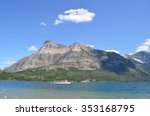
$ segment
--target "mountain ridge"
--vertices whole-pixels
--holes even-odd
[[[124,57],[119,54],[115,52],[110,52],[102,50],[95,49],[86,45],[77,42],[72,44],[72,45],[67,46],[59,44],[57,44],[51,41],[46,41],[40,49],[36,52],[31,55],[19,60],[19,61],[12,65],[6,69],[4,70],[9,73],[2,72],[2,79],[23,80],[43,81],[64,80],[66,79],[70,81],[82,81],[89,80],[93,82],[98,81],[150,81],[150,64],[148,63],[139,62],[139,60],[144,61],[142,60],[148,59],[149,55],[148,53],[142,52],[137,53],[132,55],[127,55]],[[142,57],[143,53],[146,54]],[[134,58],[140,58],[142,59],[136,59]]]
[[[69,46],[61,45],[62,44],[57,44],[51,41],[46,41],[43,45],[38,51],[31,55],[20,60],[16,63],[12,65],[6,69],[5,70],[12,72],[22,71],[28,69],[38,68],[41,67],[45,69],[49,69],[62,68],[68,69],[66,68],[72,67],[77,68],[81,70],[99,70],[102,68],[104,68],[113,71],[114,68],[118,68],[122,65],[124,65],[124,69],[121,70],[128,70],[127,69],[128,67],[125,69],[125,65],[128,63],[129,64],[135,65],[134,64],[120,55],[114,52],[108,52],[100,50],[95,49],[79,43],[77,42]],[[133,66],[129,65],[130,68],[136,68]],[[117,72],[117,69],[115,69],[115,72]],[[112,67],[112,68],[109,66],[110,64]]]
[[[136,60],[142,63],[144,63],[148,64],[146,63],[150,64],[150,53],[145,51],[141,51],[139,52],[138,52],[132,55],[130,55],[131,58]]]

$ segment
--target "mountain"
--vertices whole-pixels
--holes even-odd
[[[150,53],[145,51],[142,51],[138,52],[132,55],[126,55],[125,57],[133,62],[136,66],[137,68],[138,66],[138,70],[139,69],[143,72],[149,75],[150,75]]]
[[[145,51],[141,51],[137,53],[136,54],[130,55],[130,57],[138,62],[143,63],[150,64],[150,53]]]
[[[87,69],[92,70],[98,68],[99,68],[99,64],[97,63],[97,59],[94,58],[96,57],[93,57],[90,51],[91,49],[90,47],[86,47],[86,45],[82,45],[79,43],[74,43],[74,44],[70,46],[66,46],[54,43],[50,41],[46,41],[42,47],[35,53],[30,56],[24,58],[19,61],[5,70],[12,72],[27,70],[25,69],[41,68],[50,70],[51,69],[60,68],[75,67],[81,69]]]
[[[128,71],[130,69],[135,69],[135,66],[130,60],[126,59],[120,55],[115,53],[116,52],[107,52],[99,50],[94,49],[85,45],[79,43],[75,43],[69,46],[66,46],[54,43],[50,41],[46,41],[42,47],[35,53],[30,56],[24,58],[20,60],[16,63],[6,69],[7,71],[12,72],[16,72],[25,70],[29,69],[40,68],[48,70],[59,68],[63,68],[66,69],[72,67],[76,68],[80,70],[100,70],[102,69],[112,71],[117,73],[122,72]]]
[[[24,80],[43,81],[63,80],[76,81],[80,81],[78,82],[85,81],[139,81],[150,81],[150,71],[149,58],[149,54],[144,52],[133,54],[135,55],[128,55],[125,57],[121,56],[121,55],[114,52],[111,52],[95,49],[83,44],[79,43],[75,43],[69,46],[62,45],[55,43],[51,41],[46,41],[40,49],[36,52],[29,56],[25,57],[9,67],[5,69],[5,73],[3,73],[2,77],[0,73],[0,79]],[[143,61],[145,64],[145,62],[149,65],[143,65]]]

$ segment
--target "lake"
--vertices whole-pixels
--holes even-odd
[[[150,83],[142,82],[138,83],[118,82],[101,82],[83,83],[74,83],[67,85],[58,85],[47,82],[34,82],[16,81],[0,81],[0,99],[150,99]]]

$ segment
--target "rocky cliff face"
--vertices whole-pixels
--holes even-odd
[[[126,59],[118,54],[117,54],[113,52],[107,52],[99,50],[94,49],[87,46],[79,43],[75,43],[69,46],[66,46],[54,43],[50,41],[46,41],[42,47],[35,53],[30,56],[24,58],[20,60],[16,63],[6,69],[7,71],[14,72],[26,70],[26,69],[41,68],[48,70],[54,69],[57,68],[62,68],[66,69],[72,67],[82,70],[99,70],[104,69],[102,70],[107,70],[115,72],[124,72],[129,70],[130,69],[135,69],[135,66],[130,60]]]

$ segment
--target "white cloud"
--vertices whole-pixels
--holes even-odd
[[[149,46],[146,46],[142,45],[138,47],[136,51],[137,52],[143,51],[147,51],[148,53],[149,49]]]
[[[34,52],[38,50],[33,44],[32,46],[28,47],[29,52],[30,51],[33,51]]]
[[[62,23],[62,21],[57,19],[56,18],[54,25],[57,25]]]
[[[10,66],[11,65],[17,62],[19,57],[18,54],[16,58],[16,56],[10,57],[0,57],[0,69],[3,69]]]
[[[133,55],[133,53],[129,53],[128,55]]]
[[[118,54],[120,54],[119,51],[115,50],[104,50],[107,52],[114,52]]]
[[[13,64],[17,62],[16,60],[6,60],[4,61],[0,61],[0,69],[6,69],[4,68],[8,67]]]
[[[88,47],[94,48],[94,45],[85,45]]]
[[[47,24],[45,22],[41,22],[40,25],[46,27],[47,27]]]
[[[95,13],[91,12],[90,12],[86,9],[81,8],[79,9],[71,9],[66,11],[62,14],[58,15],[58,19],[56,19],[54,24],[57,25],[63,23],[65,21],[73,22],[74,23],[78,23],[91,22],[95,16]]]
[[[17,62],[18,61],[11,60],[10,61],[6,61],[5,60],[4,65],[9,66]]]
[[[150,52],[150,39],[146,39],[145,42],[140,45],[136,50],[136,52],[144,51],[149,52]]]

